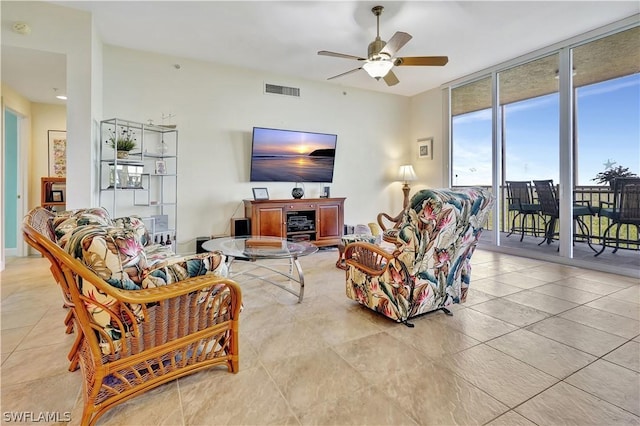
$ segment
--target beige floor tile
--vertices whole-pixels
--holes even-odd
[[[69,363],[66,357],[71,346],[64,344],[52,345],[36,349],[18,350],[13,351],[3,364],[2,373],[2,386],[20,383],[53,376],[68,372]]]
[[[470,285],[475,289],[479,290],[490,295],[498,297],[506,296],[506,295],[518,292],[523,290],[522,288],[510,285],[497,281],[493,278],[482,278],[484,279],[473,280]]]
[[[418,425],[405,410],[390,402],[389,397],[380,390],[373,387],[368,387],[353,392],[348,398],[337,401],[330,398],[324,398],[300,416],[300,424],[305,425],[393,425],[405,425],[409,426]]]
[[[164,425],[168,426],[177,425],[182,423],[182,411],[177,381],[174,381],[147,392],[123,403],[107,411],[99,420],[100,426],[123,425]]]
[[[536,426],[535,424],[519,414],[514,411],[509,411],[496,419],[487,424],[487,426]]]
[[[44,412],[56,413],[58,419],[70,419],[72,410],[80,393],[81,386],[81,374],[64,371],[57,375],[12,385],[5,384],[3,379],[1,391],[2,409],[3,413],[20,413],[29,412],[37,415]],[[7,419],[3,418],[3,425]],[[79,418],[75,420],[79,423]],[[35,422],[35,424],[43,422]]]
[[[2,329],[0,332],[0,339],[2,351],[9,353],[15,349],[18,345],[29,333],[32,330],[33,326],[25,326],[27,327],[22,327],[10,329]]]
[[[318,351],[306,353],[274,362],[264,362],[265,367],[296,415],[306,412],[316,404],[319,396],[330,395],[338,400],[343,399],[348,399],[353,392],[367,386],[367,380],[333,350],[327,348]]]
[[[634,303],[640,304],[640,285],[635,285],[625,289],[619,290],[609,295],[612,298],[629,302]]]
[[[482,344],[450,356],[442,357],[438,362],[442,365],[510,407],[514,407],[556,383],[557,379],[520,361],[486,345]]]
[[[521,329],[497,338],[486,343],[486,344],[557,378],[562,379],[566,377],[597,359],[596,357],[526,330]]]
[[[495,298],[496,296],[491,295],[475,288],[472,284],[468,291],[466,300],[464,304],[466,307],[470,306],[490,300]]]
[[[329,317],[322,321],[305,321],[317,335],[321,336],[328,344],[333,345],[360,338],[366,336],[375,334],[380,332],[380,328],[378,327],[366,317],[353,315],[347,320]]]
[[[640,343],[636,341],[631,341],[605,356],[604,359],[616,364],[630,369],[640,373]]]
[[[409,345],[432,358],[437,358],[442,355],[446,354],[455,353],[480,343],[481,342],[447,325],[447,321],[443,317],[443,321],[429,320],[414,321],[415,328],[401,327],[397,327],[393,329],[387,330],[388,334]],[[460,313],[456,312],[454,317]]]
[[[4,308],[1,313],[1,329],[11,329],[23,327],[32,326],[39,322],[48,310],[49,306],[38,305],[36,306],[29,306],[29,309],[25,309],[23,306],[11,305],[11,308]]]
[[[608,283],[604,283],[597,281],[593,281],[583,276],[581,277],[568,277],[554,282],[554,284],[562,285],[584,291],[601,295],[607,295],[620,290],[620,287]]]
[[[543,280],[533,277],[528,274],[528,270],[520,272],[513,272],[494,276],[495,280],[509,285],[525,289],[529,289],[543,285],[548,283],[548,281]]]
[[[546,284],[546,285],[534,288],[532,291],[544,294],[579,304],[587,303],[601,297],[601,296],[597,294],[575,289],[569,287],[556,284]]]
[[[480,341],[485,341],[513,331],[518,327],[469,308],[468,308],[458,312],[453,317],[444,315],[435,317],[431,320],[437,321],[471,337]]]
[[[290,307],[277,304],[274,305],[254,308],[249,308],[243,309],[240,317],[241,321],[240,327],[245,331],[263,330],[263,329],[290,323],[294,320],[293,313]]]
[[[549,316],[549,314],[515,302],[501,298],[489,301],[470,307],[471,309],[482,312],[493,317],[514,325],[521,327],[540,321]]]
[[[601,356],[626,342],[626,339],[562,318],[558,317],[552,317],[527,327],[528,330],[595,356]]]
[[[429,359],[421,352],[409,345],[391,336],[386,332],[380,332],[376,335],[371,335],[334,346],[333,349],[350,365],[354,368],[371,384],[380,384],[387,375],[392,375],[402,371],[407,365],[416,366],[429,363]]]
[[[632,338],[640,333],[640,321],[636,321],[619,315],[602,310],[585,306],[580,306],[559,315],[561,317],[613,334],[626,338]]]
[[[178,380],[185,425],[247,425],[272,424],[276,421],[294,416],[280,391],[263,367],[259,367],[240,371],[236,375],[221,369],[204,371]]]
[[[611,404],[566,383],[560,382],[551,388],[536,396],[514,410],[539,425],[591,425],[595,426],[612,425],[623,425],[627,426],[640,424],[640,418]]]
[[[328,346],[327,341],[323,339],[313,327],[311,322],[291,322],[286,324],[263,328],[265,329],[248,331],[244,334],[258,354],[259,358],[263,361],[274,361],[308,352],[311,352]]]
[[[76,333],[66,334],[66,327],[64,320],[67,314],[66,310],[59,307],[51,307],[39,322],[33,326],[29,333],[21,342],[17,348],[17,350],[29,349],[64,343],[71,347],[76,338]]]
[[[578,306],[576,303],[571,302],[541,293],[530,290],[527,290],[509,295],[504,297],[504,299],[524,305],[534,308],[540,311],[549,313],[554,315]]]
[[[640,321],[640,306],[636,303],[632,303],[614,298],[608,297],[603,297],[603,298],[595,300],[587,304],[588,306],[599,309],[629,318],[635,321]]]
[[[609,362],[604,360],[599,360],[588,366],[569,377],[564,381],[575,386],[608,402],[640,416],[640,373],[628,369]],[[601,385],[607,383],[606,388]]]
[[[427,364],[403,371],[400,375],[386,376],[385,382],[377,387],[388,395],[388,403],[395,403],[412,416],[420,425],[478,425],[483,424],[507,411],[508,407],[498,401],[485,392],[444,368],[436,364]]]
[[[632,285],[640,285],[640,279],[632,277],[619,275],[605,272],[589,270],[585,270],[575,275],[585,277],[590,280],[595,281],[603,282],[603,283],[617,286],[621,288],[626,288]]]
[[[529,269],[525,272],[531,277],[550,283],[569,277],[574,276],[583,271],[579,268],[576,268],[558,264],[547,264]]]

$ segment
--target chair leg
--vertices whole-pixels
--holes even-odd
[[[592,246],[591,239],[588,229],[585,222],[584,221],[581,217],[576,217],[576,221],[581,231],[586,238],[587,239],[587,243],[591,250],[592,250],[597,253],[597,250]]]
[[[603,234],[602,239],[602,248],[593,256],[595,257],[599,256],[602,252],[603,253],[607,246],[606,245],[606,240],[610,230],[615,224],[616,223],[613,223],[608,226]]]
[[[514,231],[515,233],[515,224],[517,217],[521,215],[521,212],[519,212],[515,214],[512,220],[511,227],[511,229],[509,233],[506,237],[508,237],[513,234]]]

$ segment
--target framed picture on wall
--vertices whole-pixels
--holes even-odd
[[[64,202],[64,198],[63,191],[59,190],[52,190],[51,193],[51,202]]]
[[[48,165],[49,163],[48,173],[50,177],[66,177],[66,131],[58,130],[48,130]]]
[[[426,138],[422,138],[417,140],[418,144],[418,158],[423,159],[433,159],[433,137]]]

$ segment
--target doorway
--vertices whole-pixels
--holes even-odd
[[[4,111],[4,134],[3,171],[4,217],[3,230],[3,249],[4,257],[21,256],[23,246],[19,230],[22,214],[23,214],[21,168],[20,160],[21,158],[20,133],[21,117],[14,112],[5,108]]]

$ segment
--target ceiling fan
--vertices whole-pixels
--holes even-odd
[[[376,6],[372,8],[372,13],[376,16],[377,22],[377,34],[375,40],[369,44],[367,58],[333,52],[324,50],[318,51],[318,55],[329,56],[358,60],[364,62],[362,66],[329,78],[329,80],[344,76],[357,71],[364,69],[369,75],[377,80],[383,78],[388,86],[392,86],[400,82],[392,70],[393,66],[443,66],[447,64],[448,60],[448,56],[395,57],[395,54],[413,37],[409,34],[404,32],[396,32],[388,42],[381,40],[379,34],[379,18],[383,10],[383,6]]]

